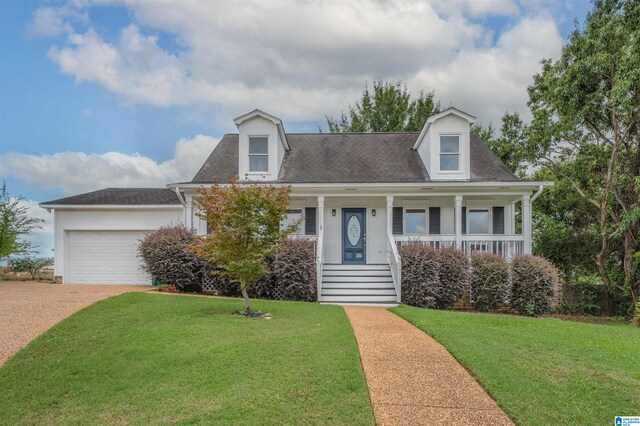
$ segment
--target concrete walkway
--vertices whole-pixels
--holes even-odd
[[[0,366],[12,355],[26,345],[36,337],[63,319],[77,311],[102,299],[127,292],[153,290],[152,286],[114,285],[85,285],[53,284],[38,282],[20,282],[0,281]]]
[[[513,425],[511,421],[468,372],[438,343],[425,333],[401,318],[381,307],[344,306],[351,323],[359,346],[362,362],[377,425]]]

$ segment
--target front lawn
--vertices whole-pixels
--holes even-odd
[[[565,321],[549,318],[538,319],[513,316],[430,310],[401,306],[390,310],[423,330],[440,342],[464,365],[474,373],[478,380],[492,395],[498,403],[517,424],[528,425],[594,425],[613,424],[615,416],[640,416],[640,330],[629,325],[600,325]]]
[[[236,300],[130,293],[99,302],[65,320],[38,338],[0,368],[0,424],[158,424],[162,423],[241,424],[374,424],[363,374],[360,369],[358,350],[348,319],[341,307],[294,302],[256,301],[253,308],[272,313],[274,319],[234,317],[229,313],[242,307],[242,301]]]

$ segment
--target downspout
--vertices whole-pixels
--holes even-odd
[[[540,196],[543,191],[544,187],[544,185],[540,184],[542,185],[539,185],[537,192],[531,197],[530,202],[532,204],[536,198],[537,199]]]
[[[176,186],[175,189],[176,194],[180,202],[183,206],[184,216],[184,220],[185,226],[187,223],[187,205],[186,201],[182,195],[180,191],[178,186]]]

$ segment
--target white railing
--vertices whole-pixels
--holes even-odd
[[[388,247],[387,254],[388,252],[388,261],[393,280],[398,302],[399,304],[401,301],[401,259],[398,251],[396,242],[391,232],[388,232],[388,239],[387,243]]]
[[[481,253],[492,253],[499,254],[508,259],[523,253],[524,247],[524,235],[480,235],[466,234],[461,236],[461,248],[466,254]],[[394,236],[395,242],[422,241],[436,248],[456,245],[456,235],[426,235],[404,236]]]
[[[316,270],[317,278],[317,299],[319,303],[321,301],[322,285],[323,263],[323,232],[321,231],[316,239],[316,264],[317,272]]]

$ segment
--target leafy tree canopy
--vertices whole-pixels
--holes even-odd
[[[5,257],[7,258],[13,255],[19,255],[28,253],[31,247],[29,243],[21,238],[35,229],[39,229],[43,220],[35,218],[29,217],[27,209],[21,202],[23,197],[12,197],[9,193],[5,182],[0,189],[0,259]]]
[[[207,222],[211,231],[195,249],[199,255],[215,264],[222,269],[222,274],[238,282],[245,300],[245,314],[250,314],[250,305],[247,289],[268,273],[265,258],[274,251],[279,244],[296,229],[299,223],[293,223],[286,227],[280,227],[286,217],[290,188],[238,182],[237,178],[231,178],[228,185],[215,184],[208,188],[201,188],[196,202],[199,208],[198,216]]]
[[[395,83],[384,82],[380,79],[373,82],[373,92],[366,86],[359,101],[353,106],[349,106],[349,114],[342,113],[339,118],[326,117],[328,127],[330,132],[338,133],[349,132],[387,132],[420,131],[427,118],[440,110],[440,105],[434,99],[434,92],[421,92],[417,98],[412,99],[406,87],[399,82]]]

